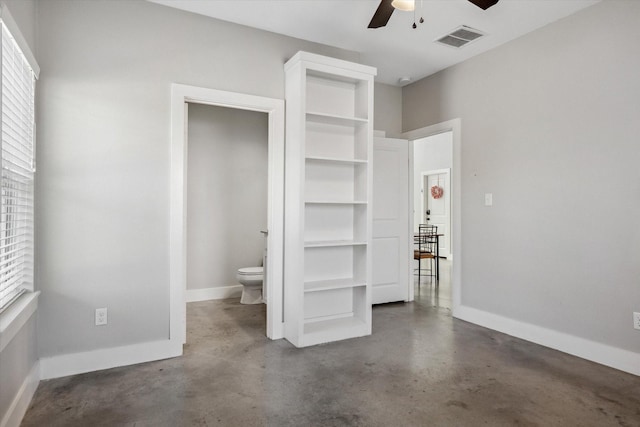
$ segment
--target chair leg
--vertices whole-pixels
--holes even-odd
[[[437,259],[433,259],[433,268],[435,269],[434,274],[435,286],[438,287],[439,285],[439,271],[438,264],[439,260]]]
[[[421,287],[421,257],[419,257],[418,260],[418,279],[419,277],[418,284],[418,292],[420,295]]]
[[[430,275],[433,281],[435,281],[434,264],[434,259],[432,258],[430,258]]]

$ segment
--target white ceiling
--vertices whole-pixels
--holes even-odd
[[[369,30],[367,26],[378,5],[380,0],[148,0],[156,3],[212,17],[293,37],[360,52],[360,62],[377,67],[379,72],[376,81],[399,86],[399,78],[408,77],[414,81],[465,60],[594,4],[600,0],[501,0],[486,12],[465,0],[416,0],[417,19],[422,15],[426,21],[413,30],[414,12],[395,11],[386,27]],[[432,41],[463,25],[485,32],[486,36],[460,49],[456,49],[438,44]]]

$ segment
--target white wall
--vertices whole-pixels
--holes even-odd
[[[264,239],[259,230],[267,230],[268,126],[268,117],[266,113],[262,113],[190,103],[188,118],[187,273],[187,289],[197,289],[238,285],[235,275],[238,268],[262,265]]]
[[[37,249],[41,295],[38,333],[41,356],[47,357],[167,339],[169,327],[170,86],[173,82],[284,99],[284,62],[301,49],[357,62],[359,54],[244,27],[138,0],[121,1],[47,0],[39,3],[38,40],[42,72],[39,87],[38,164],[41,181],[37,199],[39,242]],[[109,307],[109,325],[95,328],[93,317],[96,307]]]
[[[421,192],[422,182],[422,173],[435,170],[448,169],[452,168],[452,132],[445,132],[439,134],[413,141],[413,150],[414,168],[413,172],[414,186],[414,229],[418,232],[418,226],[422,221],[423,216],[421,209],[423,196]]]
[[[640,351],[640,332],[632,328],[632,311],[640,311],[640,167],[640,119],[640,52],[636,44],[640,37],[640,1],[604,1],[487,53],[403,88],[403,130],[413,129],[461,117],[462,233],[462,305],[549,331],[546,335],[583,338],[582,344],[593,349],[600,343],[637,362]],[[483,193],[493,192],[493,207],[484,207]],[[602,358],[608,358],[611,351],[604,351]]]

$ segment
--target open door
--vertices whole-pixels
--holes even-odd
[[[385,138],[374,138],[373,171],[373,280],[372,303],[376,304],[409,300],[409,274],[410,256],[409,191],[409,177],[412,170],[409,166],[408,140]]]

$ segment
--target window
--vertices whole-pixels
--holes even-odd
[[[0,312],[22,293],[33,288],[34,216],[35,137],[34,109],[35,99],[35,83],[36,75],[27,58],[7,27],[6,22],[1,19],[1,37],[0,115],[1,145],[0,156],[1,168],[0,185],[1,196],[0,205]]]

